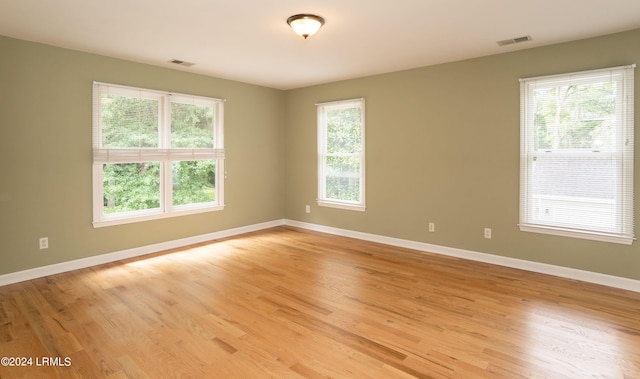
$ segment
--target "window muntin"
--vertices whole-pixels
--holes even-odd
[[[364,99],[349,100],[318,104],[318,205],[358,210],[364,211],[365,207],[365,190],[364,175],[365,171],[364,136],[365,125],[364,116]]]
[[[521,199],[520,226],[521,230],[624,243],[633,242],[633,66],[521,80]]]
[[[94,223],[96,227],[223,209],[224,150],[223,145],[223,100],[169,93],[94,82],[93,152]]]

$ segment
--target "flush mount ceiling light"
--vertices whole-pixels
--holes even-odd
[[[321,17],[316,15],[308,14],[298,14],[292,16],[287,19],[287,22],[294,31],[305,39],[314,34],[324,25],[325,20]]]

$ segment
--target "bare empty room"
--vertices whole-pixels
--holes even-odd
[[[423,1],[383,2],[217,1],[59,2],[7,0],[0,7],[0,378],[50,377],[55,378],[636,378],[640,370],[640,253],[634,232],[635,206],[635,68],[640,59],[640,2],[624,0],[604,2]]]

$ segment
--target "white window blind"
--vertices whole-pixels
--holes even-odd
[[[347,100],[317,104],[318,120],[318,205],[361,211],[365,211],[365,122],[364,99]]]
[[[223,100],[203,97],[157,91],[96,82],[93,86],[93,177],[94,199],[94,226],[103,226],[223,209],[224,152],[223,135]]]
[[[620,243],[631,244],[634,238],[633,195],[634,98],[633,93],[634,65],[622,67],[525,79],[520,80],[521,108],[521,157],[520,230]]]

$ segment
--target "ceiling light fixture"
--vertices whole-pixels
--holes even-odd
[[[316,15],[308,14],[299,14],[291,16],[287,20],[287,22],[294,32],[306,39],[310,36],[316,33],[324,24],[325,20],[321,17]]]

